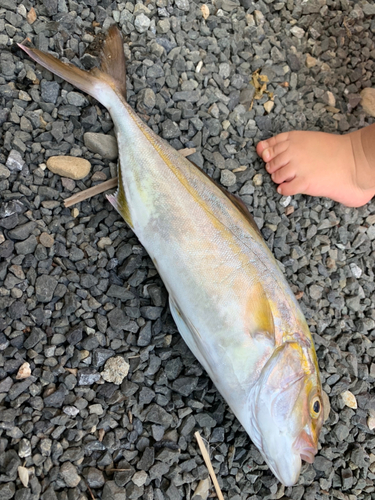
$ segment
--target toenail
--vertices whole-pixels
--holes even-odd
[[[269,149],[265,149],[262,156],[265,161],[268,161],[270,158],[270,153]]]
[[[282,190],[280,186],[277,188],[277,192],[280,194],[282,194]]]

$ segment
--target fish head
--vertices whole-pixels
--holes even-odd
[[[318,440],[323,421],[323,408],[322,391],[314,346],[308,339],[288,341],[277,347],[263,368],[257,383],[249,395],[248,403],[252,420],[250,425],[249,433],[261,452],[270,468],[277,478],[286,486],[292,486],[297,482],[303,460],[312,463],[317,452]]]

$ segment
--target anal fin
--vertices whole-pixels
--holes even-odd
[[[118,164],[118,188],[115,194],[111,195],[106,195],[108,200],[116,210],[123,218],[130,227],[133,228],[133,225],[131,217],[129,205],[126,197],[122,173],[122,168],[119,159]]]
[[[171,294],[169,296],[169,304],[172,315],[178,329],[185,342],[194,355],[209,374],[212,377],[211,367],[208,361],[208,354],[202,344],[202,338],[199,332],[189,320],[184,315],[176,303]]]

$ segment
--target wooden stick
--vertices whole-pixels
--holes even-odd
[[[201,436],[199,432],[197,431],[194,435],[197,441],[203,457],[210,475],[214,485],[217,496],[219,500],[224,500],[221,490],[219,485],[208,453]]]
[[[103,192],[115,188],[117,185],[118,179],[119,178],[115,177],[99,184],[95,186],[82,191],[64,200],[64,207],[68,207],[92,197]]]
[[[90,198],[105,191],[115,188],[117,186],[118,178],[116,177],[106,181],[95,186],[82,191],[64,200],[64,205],[66,208],[85,200]],[[196,152],[196,148],[186,148],[178,151],[182,156],[186,157]]]

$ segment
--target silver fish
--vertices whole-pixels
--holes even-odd
[[[202,172],[161,139],[143,123],[126,101],[125,76],[125,61],[121,35],[116,27],[111,27],[102,52],[101,68],[85,72],[70,64],[65,64],[48,54],[23,46],[23,50],[38,63],[94,97],[108,109],[114,123],[119,151],[119,182],[117,194],[107,197],[133,230],[150,255],[169,293],[170,309],[179,331],[189,347],[203,366],[261,453],[272,471],[285,486],[291,486],[298,480],[302,460],[313,461],[323,420],[322,392],[316,355],[309,329],[293,294],[247,209],[239,200],[225,193]]]

